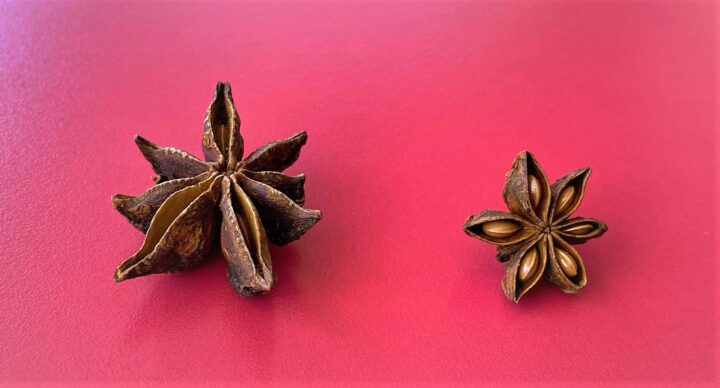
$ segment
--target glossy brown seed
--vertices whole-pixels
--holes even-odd
[[[568,186],[562,190],[559,195],[557,200],[556,209],[556,214],[560,215],[567,209],[572,202],[575,192],[574,186]]]
[[[483,232],[487,235],[494,238],[503,238],[511,236],[515,233],[520,229],[520,225],[512,221],[500,220],[495,221],[490,221],[483,224],[482,227]]]
[[[555,256],[559,265],[563,272],[567,277],[573,277],[577,275],[578,270],[577,265],[575,261],[571,255],[566,251],[560,248],[555,248]]]
[[[541,192],[540,183],[538,179],[532,175],[528,175],[528,188],[532,207],[535,209],[540,202],[541,196]]]
[[[584,235],[590,232],[595,228],[592,224],[577,224],[563,230],[563,232],[573,235],[580,236]]]
[[[533,248],[529,250],[521,260],[518,272],[518,278],[522,283],[532,278],[535,273],[536,273],[538,265],[538,258],[537,249],[533,247]]]

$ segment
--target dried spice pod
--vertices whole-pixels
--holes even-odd
[[[552,212],[551,217],[553,225],[557,225],[563,221],[571,214],[575,211],[581,202],[583,197],[586,184],[591,172],[590,168],[582,168],[572,172],[561,178],[553,184],[551,189],[552,193],[552,198],[551,202],[552,208]]]
[[[178,272],[202,262],[212,247],[219,245],[228,265],[228,278],[233,288],[242,295],[262,294],[270,291],[275,281],[268,243],[286,244],[299,238],[321,219],[320,211],[303,209],[305,175],[290,176],[280,173],[298,159],[300,150],[307,140],[307,133],[301,132],[287,139],[269,143],[242,160],[244,142],[239,130],[240,124],[229,84],[218,82],[213,100],[205,116],[202,147],[206,161],[202,161],[183,151],[169,147],[161,147],[141,137],[136,136],[136,143],[157,174],[157,185],[138,196],[116,195],[112,198],[113,206],[136,227],[146,233],[145,240],[139,251],[120,265],[115,273],[115,280],[120,281],[150,274]]]
[[[256,172],[247,170],[243,170],[243,175],[244,175],[251,179],[267,185],[281,192],[287,196],[300,206],[304,205],[305,197],[304,187],[305,179],[304,173],[296,176],[290,176],[274,171],[266,171]]]
[[[508,173],[503,191],[503,197],[508,207],[511,212],[531,221],[536,225],[542,225],[547,218],[551,197],[551,189],[545,174],[533,155],[528,152],[523,152],[518,155],[515,160],[511,169]]]
[[[576,218],[568,219],[558,225],[556,229],[557,234],[563,238],[566,241],[572,244],[580,244],[584,243],[588,240],[594,238],[599,237],[607,231],[607,226],[602,221],[589,218],[578,217]]]
[[[211,173],[202,173],[199,175],[189,178],[176,179],[160,183],[152,187],[142,194],[138,196],[130,196],[119,194],[112,196],[112,202],[114,207],[129,220],[131,224],[140,230],[145,233],[149,227],[153,217],[158,209],[167,199],[172,194],[186,187],[197,184],[211,176]]]
[[[271,288],[274,281],[272,274],[272,267],[268,244],[264,229],[257,210],[248,197],[237,185],[234,181],[227,177],[223,177],[223,194],[220,207],[223,215],[221,235],[221,245],[222,251],[228,263],[228,278],[235,289],[242,295],[248,295],[268,292]]]
[[[151,165],[153,169],[158,175],[154,180],[158,183],[169,180],[194,177],[198,175],[212,170],[211,166],[192,155],[181,150],[171,147],[161,147],[136,134],[135,139],[136,144],[145,158]]]
[[[302,208],[281,192],[265,184],[255,181],[240,173],[232,177],[253,201],[260,211],[260,215],[265,226],[268,238],[274,245],[284,245],[297,239],[316,223],[321,217],[321,213],[316,210],[311,210]]]
[[[584,265],[579,254],[570,244],[579,244],[600,236],[607,231],[607,227],[602,221],[588,218],[568,218],[577,208],[582,200],[590,172],[589,168],[578,169],[550,185],[542,168],[530,152],[523,151],[516,157],[506,179],[502,197],[511,213],[489,210],[485,210],[468,218],[464,226],[465,232],[474,237],[497,246],[497,260],[506,263],[502,286],[507,297],[517,303],[543,276],[567,293],[576,293],[586,285],[587,279]]]
[[[203,153],[207,161],[218,163],[224,165],[226,170],[230,171],[234,170],[238,160],[242,159],[244,143],[239,131],[240,125],[240,121],[232,97],[230,85],[223,83],[218,83],[216,87],[215,95],[207,111],[204,123],[203,140]]]
[[[534,226],[521,217],[511,213],[488,210],[479,213],[479,214],[469,217],[464,226],[464,229],[467,234],[487,242],[501,246],[515,244],[524,242],[527,238],[535,234]]]
[[[549,239],[548,260],[548,264],[546,270],[548,280],[556,285],[566,293],[576,293],[586,285],[587,279],[584,265],[578,252],[570,245],[557,236],[553,234],[553,238]]]
[[[214,175],[200,183],[181,190],[171,195],[157,211],[147,232],[145,240],[140,250],[119,266],[115,274],[115,280],[120,281],[154,273],[177,272],[198,263],[211,248],[211,241],[217,224],[216,207],[220,194],[217,176]]]
[[[243,166],[245,169],[253,171],[273,171],[282,172],[291,165],[298,159],[301,148],[306,144],[307,138],[307,133],[302,131],[286,139],[269,143],[259,148],[248,156],[245,160]]]

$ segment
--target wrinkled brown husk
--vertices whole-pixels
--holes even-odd
[[[281,192],[269,186],[251,179],[242,174],[237,174],[233,176],[242,189],[252,200],[259,212],[268,237],[273,244],[284,245],[297,239],[321,219],[321,212],[302,208]]]
[[[270,254],[264,229],[256,209],[242,190],[230,179],[224,176],[222,184],[223,191],[220,206],[223,216],[221,231],[221,245],[223,254],[228,264],[228,277],[231,284],[236,291],[243,295],[248,295],[269,292],[274,281]]]
[[[301,149],[306,143],[307,139],[307,133],[302,131],[286,139],[269,143],[259,148],[248,156],[243,162],[242,167],[248,170],[257,171],[276,171],[281,172],[294,163],[299,157]]]
[[[211,162],[215,162],[227,167],[228,170],[234,170],[236,165],[242,158],[244,142],[239,130],[240,126],[240,122],[232,97],[231,87],[228,83],[218,82],[216,89],[214,98],[207,110],[204,125],[202,147],[206,161]]]
[[[121,194],[117,194],[112,197],[113,206],[124,216],[129,220],[131,224],[140,230],[145,233],[149,227],[153,217],[158,209],[165,201],[169,196],[181,189],[201,182],[209,177],[211,173],[204,173],[191,178],[175,179],[170,181],[164,182],[152,187],[142,194],[134,197]]]
[[[242,170],[241,173],[254,180],[265,184],[281,192],[286,195],[296,203],[301,206],[304,204],[305,198],[304,186],[305,180],[304,173],[296,176],[289,176],[279,172],[271,171],[263,171],[257,172],[246,170]]]
[[[120,265],[115,274],[115,279],[119,281],[151,274],[177,272],[201,262],[211,247],[217,227],[217,205],[220,194],[220,180],[214,177],[198,184],[181,190],[171,195],[158,211],[152,221],[143,245],[139,251]]]
[[[153,179],[158,183],[169,180],[194,177],[205,172],[210,171],[211,167],[191,154],[173,147],[161,147],[136,134],[135,139],[136,144],[145,158],[151,165],[153,170],[159,175]]]

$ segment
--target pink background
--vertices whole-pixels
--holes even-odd
[[[418,384],[573,381],[607,383],[712,383],[716,377],[716,242],[717,192],[715,108],[715,9],[711,2],[622,2],[600,3],[531,2],[402,4],[398,3],[252,4],[5,4],[0,6],[0,305],[1,382],[212,382],[277,383],[384,382]],[[296,244],[272,250],[278,281],[272,295],[243,299],[229,287],[219,254],[205,265],[179,275],[150,277],[114,284],[113,269],[140,247],[143,236],[110,207],[111,193],[138,194],[150,186],[152,171],[131,141],[134,134],[199,155],[202,118],[218,79],[232,82],[248,150],[306,128],[310,139],[292,173],[307,173],[307,207],[321,209],[325,218]],[[590,276],[586,289],[572,297],[548,284],[541,284],[515,306],[501,292],[502,265],[495,261],[493,247],[464,235],[461,227],[467,216],[484,208],[502,209],[502,180],[517,152],[532,149],[552,180],[582,165],[593,167],[584,203],[576,214],[606,220],[609,233],[579,248]]]

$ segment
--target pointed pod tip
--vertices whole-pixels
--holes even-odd
[[[467,217],[466,220],[463,225],[463,228],[466,229],[470,226],[475,217],[475,215],[471,215]]]
[[[270,293],[271,287],[240,287],[235,289],[237,293],[244,297],[256,297],[266,295]]]
[[[308,136],[306,131],[304,130],[294,134],[291,138],[291,139],[299,141],[303,146],[306,143]]]
[[[228,279],[233,289],[239,294],[245,297],[251,297],[265,295],[269,293],[273,286],[274,282],[272,278],[268,280],[261,277],[255,278],[250,284],[244,283],[238,278],[234,276],[232,272],[228,268]]]
[[[518,157],[528,158],[529,157],[533,157],[533,154],[528,150],[522,150],[518,155]]]
[[[505,292],[504,292],[507,298],[511,300],[514,304],[518,304],[519,302],[522,297],[522,295],[518,295],[517,293],[513,295],[510,294],[510,290],[508,290],[503,287],[503,288]]]
[[[598,237],[602,235],[608,231],[608,227],[606,223],[602,222],[600,222],[598,228],[600,232],[598,233],[600,233]]]
[[[218,81],[216,84],[216,96],[224,95],[228,95],[231,94],[231,86],[229,82],[225,81]]]
[[[528,150],[524,150],[520,152],[519,152],[514,159],[512,165],[512,169],[507,173],[509,174],[520,164],[526,164],[528,159],[533,159],[533,155]]]
[[[126,275],[119,269],[117,269],[113,276],[114,281],[119,283],[127,279]]]
[[[127,195],[121,194],[116,194],[111,197],[112,204],[114,208],[119,209],[123,207],[127,202],[132,197]]]
[[[134,141],[141,151],[141,152],[146,153],[147,151],[151,151],[157,148],[157,146],[153,143],[145,138],[141,136],[136,134],[134,137]]]

